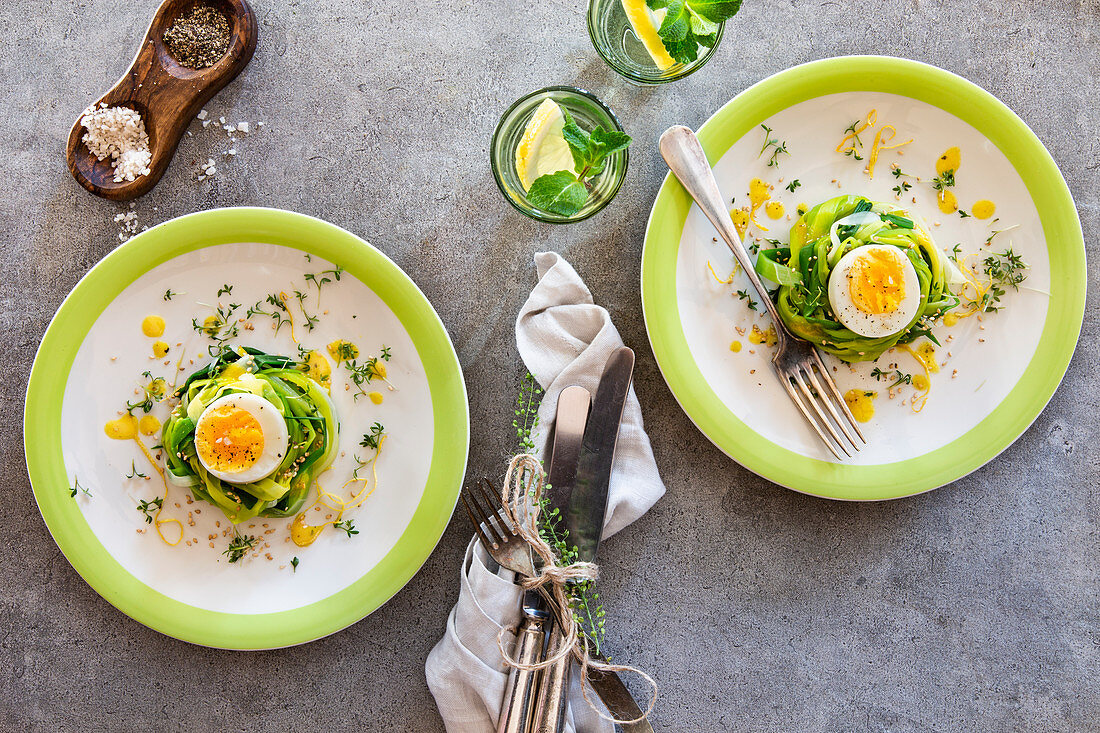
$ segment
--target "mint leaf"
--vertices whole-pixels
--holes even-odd
[[[630,136],[622,132],[616,131],[607,131],[600,127],[596,127],[591,134],[591,140],[594,146],[596,146],[600,154],[605,157],[613,153],[627,148],[631,141]]]
[[[585,186],[576,175],[566,170],[541,176],[533,182],[527,194],[527,198],[532,205],[545,211],[568,217],[578,213],[587,200],[588,192]]]
[[[569,147],[573,157],[576,172],[580,174],[591,161],[591,142],[590,135],[578,126],[570,113],[563,108],[565,123],[563,129],[563,135]]]
[[[663,44],[671,57],[682,64],[691,63],[698,58],[700,47],[712,48],[717,41],[718,25],[736,14],[741,7],[741,0],[645,0],[650,9],[668,8],[658,32]]]
[[[690,8],[695,14],[715,23],[721,22],[733,16],[740,10],[741,0],[686,0]]]

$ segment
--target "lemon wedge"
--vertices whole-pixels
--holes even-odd
[[[676,65],[676,60],[671,57],[658,34],[658,30],[668,10],[664,8],[653,11],[648,8],[645,0],[622,0],[623,7],[633,31],[660,70],[664,71]]]
[[[551,99],[546,99],[539,106],[527,124],[516,150],[516,170],[525,191],[530,189],[532,183],[542,175],[564,170],[573,171],[575,166],[572,154],[563,134],[565,119],[561,107]]]

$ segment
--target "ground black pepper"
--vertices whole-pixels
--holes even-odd
[[[209,5],[198,5],[185,15],[181,15],[164,34],[163,39],[169,51],[179,63],[189,68],[200,69],[214,65],[226,52],[230,42],[230,24],[223,14]]]

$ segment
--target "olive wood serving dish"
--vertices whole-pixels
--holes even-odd
[[[135,109],[142,115],[148,136],[151,156],[150,173],[130,181],[115,182],[110,158],[99,162],[81,141],[85,131],[78,118],[69,135],[66,154],[69,168],[75,179],[90,192],[110,200],[130,200],[145,194],[155,186],[167,168],[189,123],[209,100],[241,72],[253,56],[258,36],[256,17],[246,0],[206,0],[205,4],[213,6],[225,15],[230,25],[230,43],[224,57],[205,69],[191,69],[180,64],[169,52],[162,39],[164,33],[178,17],[200,4],[200,0],[165,0],[156,11],[142,44],[129,68],[113,88],[96,101],[94,105],[123,106]]]

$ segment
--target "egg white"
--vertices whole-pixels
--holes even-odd
[[[288,430],[284,418],[273,404],[258,395],[247,393],[232,393],[219,398],[208,405],[196,422],[196,433],[201,428],[206,418],[216,409],[224,405],[229,405],[247,412],[259,423],[264,439],[263,452],[257,461],[247,468],[238,472],[229,472],[218,470],[207,465],[201,452],[197,452],[199,460],[209,473],[228,483],[239,484],[253,483],[268,476],[277,469],[286,454],[288,443]]]
[[[913,264],[901,250],[891,245],[872,244],[854,249],[844,255],[830,273],[828,288],[828,297],[834,313],[840,322],[851,331],[864,337],[875,338],[890,336],[899,333],[914,319],[920,305],[920,284]],[[858,308],[853,301],[849,289],[848,275],[856,261],[877,251],[886,252],[902,264],[903,296],[897,308],[890,313],[878,314],[867,313]]]

